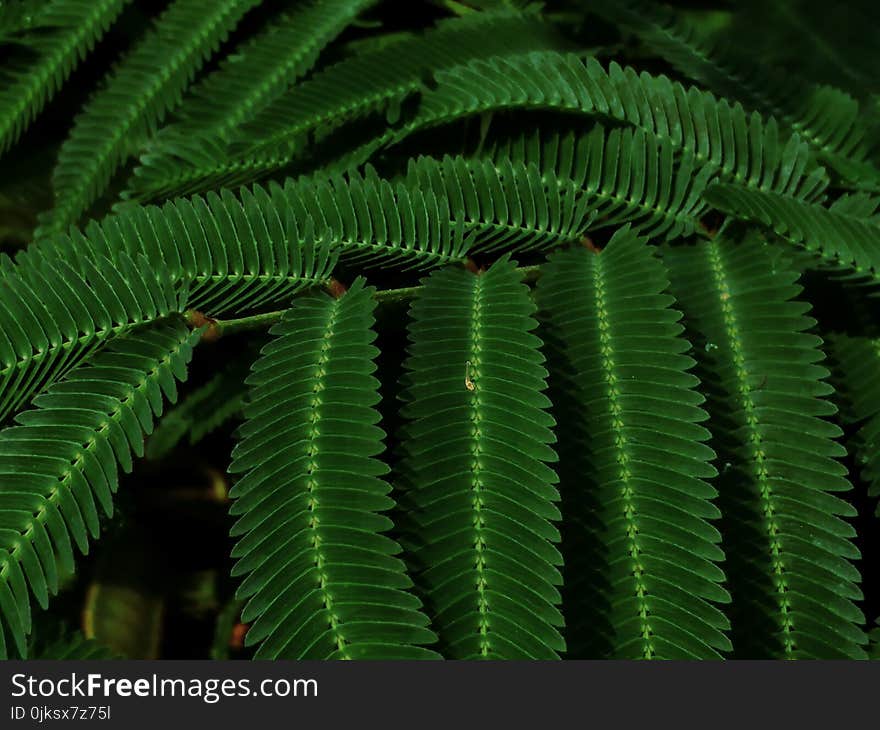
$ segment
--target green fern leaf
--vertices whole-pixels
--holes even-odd
[[[714,604],[730,600],[722,584],[720,533],[706,521],[718,517],[714,489],[704,481],[717,473],[710,462],[715,453],[704,444],[710,433],[699,424],[706,419],[688,351],[690,345],[681,335],[680,313],[672,309],[665,270],[645,242],[622,228],[598,256],[580,248],[552,256],[538,284],[538,296],[546,327],[558,405],[569,411],[560,417],[566,556],[571,561],[572,585],[567,584],[565,611],[578,630],[571,642],[578,655],[639,659],[670,659],[719,658],[719,652],[730,650],[727,619]]]
[[[143,166],[137,179],[132,181],[134,198],[140,200],[183,194],[249,182],[288,165],[308,147],[309,143],[329,133],[343,123],[382,111],[392,125],[400,118],[404,101],[420,89],[423,79],[439,68],[449,67],[468,59],[535,49],[559,48],[565,44],[553,28],[533,12],[520,13],[509,11],[476,13],[444,21],[425,33],[346,60],[329,67],[273,102],[242,128],[231,144],[213,143],[192,159],[173,158]]]
[[[691,235],[700,230],[700,218],[706,207],[701,196],[713,174],[710,167],[697,167],[691,154],[684,151],[676,161],[673,147],[665,140],[639,130],[619,129],[606,130],[597,124],[588,134],[541,134],[537,132],[497,141],[489,153],[496,165],[520,162],[537,166],[547,187],[574,184],[596,218],[590,227],[595,229],[630,223],[632,230],[640,235],[670,239]]]
[[[104,89],[97,93],[78,117],[68,138],[62,146],[53,176],[55,206],[43,216],[36,236],[43,237],[63,231],[71,224],[76,224],[89,207],[108,187],[111,177],[121,164],[141,147],[163,119],[168,110],[176,105],[197,71],[217,49],[222,41],[247,10],[260,0],[176,0],[157,20],[154,28],[118,66]]]
[[[463,259],[465,252],[463,219],[456,217],[445,197],[416,187],[393,183],[380,177],[369,167],[364,175],[354,172],[345,177],[337,176],[327,179],[289,180],[282,189],[276,184],[269,185],[273,196],[285,206],[294,220],[313,221],[320,236],[331,242],[346,263],[374,266],[393,266],[405,269],[432,267]]]
[[[546,464],[556,460],[545,388],[545,376],[533,315],[535,307],[513,264],[504,256],[487,272],[477,276],[459,267],[433,273],[412,305],[407,379],[402,414],[409,422],[401,436],[405,457],[401,470],[411,525],[414,558],[421,570],[416,583],[425,594],[448,658],[556,658],[565,646],[558,629],[564,624],[558,607],[561,557],[554,544],[560,535],[550,521],[559,519],[555,474]]]
[[[710,165],[722,177],[756,189],[771,189],[812,200],[822,193],[827,182],[824,170],[816,165],[807,146],[795,136],[782,145],[775,120],[764,123],[757,114],[747,115],[741,107],[692,87],[687,89],[663,76],[653,76],[611,63],[607,72],[595,58],[581,60],[577,55],[546,51],[475,61],[435,73],[436,87],[423,92],[418,110],[411,120],[388,136],[395,144],[417,131],[477,114],[504,109],[548,109],[585,114],[625,122],[669,142],[676,151],[690,152],[699,166]]]
[[[462,261],[468,253],[489,252],[503,246],[516,250],[535,250],[579,239],[592,220],[585,203],[577,199],[575,186],[565,181],[551,188],[544,185],[536,168],[518,164],[497,167],[460,158],[447,158],[441,161],[424,158],[411,163],[405,179],[395,183],[381,178],[368,166],[363,175],[352,171],[345,176],[311,177],[288,181],[283,188],[270,184],[271,206],[293,221],[314,222],[315,234],[332,245],[346,265],[381,266],[405,269],[423,269]]]
[[[383,432],[377,426],[378,381],[374,377],[373,291],[358,280],[339,300],[321,294],[299,299],[271,331],[275,339],[264,348],[248,382],[254,388],[229,471],[243,475],[229,493],[234,500],[230,513],[239,516],[231,532],[241,538],[234,549],[235,575],[247,575],[236,596],[249,599],[242,612],[242,621],[253,622],[245,638],[248,645],[259,643],[256,658],[332,658],[349,659],[430,658],[436,655],[421,646],[436,641],[417,599],[405,590],[411,586],[394,541],[383,535],[393,524],[382,513],[392,507],[389,485],[381,478],[388,468],[375,457],[382,452]]]
[[[694,331],[694,340],[711,405],[713,443],[723,467],[720,482],[722,524],[733,603],[731,609],[733,643],[738,656],[770,658],[864,658],[864,618],[853,602],[861,599],[858,570],[849,562],[860,556],[851,539],[856,531],[838,516],[852,516],[853,508],[835,494],[851,490],[844,466],[837,460],[846,453],[835,440],[841,429],[824,419],[836,410],[825,398],[832,390],[824,381],[829,372],[817,363],[823,359],[819,338],[807,332],[815,322],[804,314],[810,306],[794,299],[801,289],[795,283],[797,275],[778,266],[764,244],[749,238],[741,242],[722,237],[696,247],[666,249],[663,253],[673,275],[673,289]]]
[[[425,158],[409,161],[406,183],[413,196],[417,191],[432,192],[444,211],[448,208],[452,221],[462,223],[462,250],[470,255],[544,249],[577,240],[589,227],[594,217],[587,209],[586,202],[578,199],[576,182],[540,171],[535,165],[501,159],[497,163],[446,156],[441,162]]]
[[[92,221],[83,232],[73,231],[70,238],[59,236],[27,251],[18,257],[19,269],[30,270],[29,261],[55,261],[69,259],[79,271],[95,260],[106,259],[127,271],[123,264],[127,258],[143,258],[151,262],[155,273],[168,279],[181,298],[183,308],[195,308],[216,316],[231,310],[242,310],[287,300],[300,289],[325,283],[337,258],[317,235],[329,235],[326,230],[316,232],[313,220],[307,215],[297,217],[280,191],[271,197],[264,189],[255,188],[253,192],[242,190],[239,198],[227,191],[167,203],[162,208],[132,206],[99,222]]]
[[[135,168],[134,175],[142,177],[163,175],[183,162],[194,167],[209,164],[212,145],[233,136],[239,126],[250,119],[280,95],[313,65],[321,49],[342,31],[364,9],[374,4],[377,0],[313,0],[295,12],[287,14],[233,55],[225,60],[220,69],[198,84],[185,99],[176,113],[179,120],[163,128],[141,158],[141,165]],[[124,193],[122,197],[140,197]],[[135,181],[136,188],[142,187],[139,181]]]
[[[846,93],[832,87],[813,85],[791,74],[757,62],[744,54],[712,42],[680,15],[660,4],[643,0],[603,0],[589,3],[591,8],[638,35],[640,39],[684,74],[724,96],[741,102],[748,108],[776,119],[811,145],[820,159],[854,182],[876,189],[880,184],[880,171],[866,161],[869,151],[866,141],[868,131],[860,115],[858,102]]]
[[[703,197],[712,206],[739,219],[750,221],[770,227],[779,235],[790,242],[801,245],[819,257],[828,266],[876,283],[880,274],[880,227],[875,219],[865,218],[860,215],[864,208],[854,204],[852,199],[845,198],[828,208],[806,202],[778,192],[751,190],[738,185],[712,184]]]
[[[10,148],[66,80],[78,64],[91,50],[122,10],[129,0],[47,0],[42,8],[27,7],[27,15],[32,16],[31,22],[16,24],[15,48],[9,49],[11,58],[9,64],[0,69],[0,156]]]
[[[126,333],[136,326],[182,310],[178,294],[170,280],[159,272],[153,272],[145,257],[120,253],[114,261],[102,256],[86,258],[80,253],[50,260],[34,253],[30,255],[26,265],[12,266],[7,262],[0,299],[0,422],[35,393],[58,378],[109,339]]]
[[[30,592],[44,608],[49,595],[58,591],[59,579],[73,573],[73,545],[87,554],[89,535],[96,539],[100,533],[99,512],[112,516],[119,464],[125,472],[132,470],[132,454],[142,456],[144,435],[152,430],[154,418],[162,414],[163,399],[176,400],[175,380],[184,380],[193,345],[200,333],[190,331],[181,319],[172,319],[116,339],[106,350],[34,399],[33,408],[17,414],[16,425],[0,430],[0,636],[0,658],[6,658],[10,638],[22,656],[26,651],[25,637],[30,629]]]
[[[325,283],[336,260],[327,245],[315,240],[313,222],[306,216],[300,229],[289,215],[289,205],[282,199],[277,206],[263,190],[244,192],[239,200],[230,193],[168,203],[164,208],[134,208],[88,226],[85,233],[77,231],[51,239],[18,255],[16,266],[5,259],[0,267],[5,285],[0,291],[0,416],[5,417],[27,399],[108,340],[130,330],[133,326],[188,309],[198,309],[213,315],[281,302],[302,289]]]

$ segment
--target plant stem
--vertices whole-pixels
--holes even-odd
[[[205,334],[201,337],[203,341],[212,341],[224,336],[251,331],[264,330],[279,322],[287,310],[283,309],[253,315],[246,317],[226,320],[211,318],[195,310],[188,310],[185,314],[188,323],[194,328],[201,326],[206,326]],[[422,289],[421,285],[400,288],[375,291],[374,297],[378,304],[397,303],[410,300]],[[523,276],[523,281],[528,284],[533,283],[540,274],[540,266],[534,265],[518,268]]]

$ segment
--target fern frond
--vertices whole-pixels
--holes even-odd
[[[345,263],[373,266],[393,266],[406,269],[431,267],[461,260],[465,254],[464,220],[453,211],[446,196],[412,186],[392,183],[380,177],[369,167],[364,175],[354,172],[346,176],[335,176],[325,179],[288,180],[282,190],[276,183],[269,186],[274,198],[283,200],[294,220],[313,221],[324,240],[332,241]]]
[[[153,273],[146,257],[122,253],[113,260],[103,256],[79,257],[69,255],[51,260],[32,254],[27,265],[9,266],[3,277],[0,293],[0,422],[32,396],[58,378],[109,339],[124,334],[137,326],[182,310],[178,294],[170,280],[159,271]]]
[[[554,186],[545,186],[536,167],[519,164],[502,164],[496,167],[488,163],[448,157],[441,161],[423,157],[410,163],[405,179],[396,183],[380,178],[369,165],[363,175],[355,172],[328,178],[312,177],[288,181],[282,189],[275,184],[269,185],[276,207],[286,205],[294,220],[313,220],[322,239],[332,242],[344,263],[370,267],[387,266],[404,269],[423,269],[461,261],[470,253],[494,251],[503,246],[507,250],[536,250],[579,239],[592,220],[585,203],[576,198],[576,187],[564,179]]]
[[[579,113],[630,124],[671,144],[676,151],[690,152],[699,166],[711,166],[723,178],[752,188],[777,190],[811,201],[821,194],[827,182],[825,171],[815,163],[808,146],[793,136],[783,143],[774,120],[763,122],[758,114],[747,115],[742,107],[692,87],[686,88],[664,76],[653,76],[611,63],[606,71],[594,57],[583,60],[576,55],[548,51],[474,61],[435,73],[435,88],[424,90],[415,116],[388,137],[395,144],[414,132],[480,113],[509,109],[544,109]]]
[[[162,209],[134,207],[88,226],[85,232],[72,231],[72,238],[62,234],[18,255],[16,266],[4,261],[0,303],[0,419],[105,342],[142,323],[193,308],[215,317],[229,310],[242,310],[289,300],[297,291],[325,283],[337,259],[327,244],[315,240],[313,221],[305,215],[299,228],[286,200],[275,204],[265,191],[256,190],[254,194],[244,191],[239,199],[227,192],[166,204]]]
[[[547,463],[555,461],[554,440],[539,339],[531,332],[537,325],[529,292],[506,255],[480,276],[457,267],[440,270],[427,279],[411,309],[410,342],[402,415],[409,421],[402,434],[403,461],[401,472],[409,508],[414,558],[421,570],[417,580],[435,619],[444,652],[449,658],[556,658],[565,646],[559,632],[563,619],[558,607],[561,555],[554,545],[560,535],[550,520],[558,520],[556,476]]]
[[[28,15],[35,15],[30,24],[14,28],[20,33],[15,38],[17,48],[9,49],[10,57],[9,64],[0,69],[0,156],[10,148],[58,90],[81,60],[92,50],[96,43],[120,13],[129,0],[47,0],[43,9],[28,8]]]
[[[834,439],[841,435],[839,427],[824,419],[836,410],[825,397],[831,392],[818,337],[807,332],[816,323],[806,315],[810,305],[798,301],[797,275],[776,265],[764,242],[720,237],[696,247],[665,249],[664,256],[673,275],[673,290],[687,317],[709,396],[713,445],[723,466],[720,481],[722,524],[733,603],[731,609],[733,643],[737,656],[765,658],[864,658],[867,638],[860,626],[865,620],[853,601],[860,601],[859,574],[850,561],[860,557],[851,540],[856,531],[840,516],[853,516],[853,508],[838,496],[851,490],[844,467],[838,460],[846,452]]]
[[[299,299],[270,333],[276,338],[262,350],[248,383],[254,388],[229,471],[243,475],[231,490],[231,514],[239,516],[231,533],[241,537],[233,551],[235,575],[247,575],[236,596],[249,599],[242,612],[242,621],[253,622],[245,638],[248,645],[259,643],[256,658],[345,659],[431,658],[436,655],[422,646],[436,641],[417,599],[405,590],[411,587],[396,542],[382,534],[393,525],[382,513],[393,507],[388,483],[381,478],[389,470],[377,457],[383,450],[383,432],[377,425],[378,382],[374,377],[373,291],[358,280],[339,300],[319,294]]]
[[[776,192],[752,190],[738,185],[724,184],[712,184],[703,197],[712,206],[739,219],[751,221],[767,226],[784,239],[795,244],[799,244],[818,256],[831,267],[877,283],[880,276],[880,226],[875,219],[863,217],[864,207],[854,203],[860,198],[844,198],[828,208]]]
[[[560,419],[560,449],[566,460],[561,463],[566,556],[574,585],[566,584],[566,614],[578,630],[571,639],[579,654],[632,659],[719,658],[719,651],[729,651],[728,621],[715,604],[730,601],[722,582],[720,534],[709,522],[720,514],[712,502],[717,492],[704,480],[717,474],[710,462],[715,453],[704,444],[710,433],[699,424],[706,419],[688,351],[691,345],[682,337],[681,313],[671,308],[666,272],[644,241],[625,228],[618,231],[598,256],[580,248],[553,255],[539,280],[537,293],[551,353],[551,380],[571,415]],[[587,504],[595,505],[595,514],[587,515]]]
[[[233,136],[239,126],[250,119],[280,95],[313,65],[323,47],[331,41],[365,9],[374,4],[377,0],[312,0],[303,7],[285,15],[264,32],[250,40],[247,45],[225,60],[220,68],[194,87],[175,113],[179,120],[163,128],[141,158],[141,165],[135,168],[134,176],[156,175],[157,169],[171,169],[186,161],[191,165],[199,165],[214,144]],[[122,197],[139,197],[126,194]]]
[[[154,28],[120,64],[102,89],[95,95],[76,119],[71,133],[61,148],[53,179],[55,202],[53,208],[42,216],[36,236],[43,237],[66,230],[69,225],[76,224],[89,207],[107,188],[113,174],[127,158],[138,151],[170,109],[176,105],[197,71],[211,56],[247,10],[260,0],[176,0],[157,20]]]
[[[25,637],[30,630],[30,593],[45,608],[49,595],[57,592],[59,579],[73,573],[74,545],[83,553],[88,553],[89,536],[96,539],[100,533],[99,512],[112,516],[119,466],[126,472],[132,470],[132,454],[142,456],[144,435],[152,430],[154,418],[162,414],[163,399],[176,400],[176,380],[184,380],[193,345],[198,336],[180,319],[171,319],[115,340],[103,352],[34,399],[33,408],[17,414],[16,425],[0,430],[0,629],[0,657],[6,657],[10,640],[23,656],[26,650]]]
[[[167,279],[179,294],[185,308],[194,308],[215,316],[231,310],[249,309],[287,300],[299,290],[325,282],[336,260],[329,247],[318,235],[332,238],[326,228],[316,231],[313,219],[306,214],[298,215],[279,189],[271,195],[261,188],[255,188],[253,192],[243,189],[238,197],[227,191],[167,203],[160,208],[131,206],[98,222],[92,220],[84,232],[72,231],[71,238],[59,236],[30,249],[19,257],[20,268],[26,268],[30,260],[51,261],[70,259],[78,271],[95,259],[106,259],[126,271],[124,259],[142,257],[152,263],[144,269]]]
[[[542,172],[534,165],[511,160],[483,161],[446,156],[439,162],[424,157],[409,162],[406,179],[407,188],[412,191],[432,192],[445,211],[448,207],[452,222],[460,222],[463,235],[462,247],[470,254],[504,251],[509,253],[527,250],[540,250],[577,240],[589,227],[596,215],[588,210],[587,201],[578,199],[578,183],[565,178],[558,178],[551,172]]]
[[[436,28],[377,50],[361,54],[329,67],[274,101],[243,127],[231,145],[214,143],[189,157],[170,157],[142,167],[138,178],[133,181],[133,198],[139,200],[154,199],[254,181],[268,173],[283,168],[307,149],[309,143],[347,122],[378,112],[384,112],[389,123],[397,123],[405,100],[420,89],[424,78],[437,69],[451,66],[468,59],[538,49],[557,48],[565,44],[550,25],[533,12],[499,11],[473,14],[440,22]]]
[[[540,170],[544,184],[552,190],[554,185],[573,183],[596,218],[590,227],[596,229],[630,223],[632,230],[640,235],[670,239],[693,235],[698,229],[700,216],[707,207],[700,197],[714,174],[710,167],[697,167],[691,153],[683,152],[677,160],[673,148],[666,140],[647,134],[642,130],[618,129],[607,130],[597,124],[588,134],[532,133],[496,142],[489,153],[496,165],[506,160],[516,163],[533,164]]]
[[[708,39],[678,13],[658,3],[641,0],[602,0],[589,5],[605,17],[633,32],[650,48],[672,64],[679,71],[722,96],[741,102],[746,108],[776,119],[811,145],[820,159],[854,182],[876,188],[880,183],[880,171],[866,161],[869,151],[867,144],[868,130],[861,119],[858,102],[848,94],[832,87],[811,84],[787,72],[783,72]]]

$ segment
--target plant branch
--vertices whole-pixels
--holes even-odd
[[[221,337],[244,332],[266,330],[280,321],[286,311],[284,309],[252,315],[247,317],[224,320],[210,317],[197,310],[187,310],[184,315],[189,326],[194,329],[201,327],[205,327],[201,342],[215,341]],[[410,300],[424,287],[420,285],[375,291],[374,298],[378,304],[398,303]],[[534,265],[518,268],[525,283],[532,284],[540,275],[540,266]],[[324,285],[328,292],[335,293],[340,285],[332,279]]]

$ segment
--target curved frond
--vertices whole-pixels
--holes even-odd
[[[317,179],[288,180],[283,189],[276,184],[269,185],[274,199],[282,200],[292,220],[312,221],[320,235],[331,243],[345,263],[372,266],[391,266],[407,269],[429,268],[460,260],[465,256],[465,220],[460,211],[453,211],[446,195],[381,178],[369,167],[364,175],[352,172],[345,176]]]
[[[639,659],[673,659],[720,658],[719,652],[730,650],[727,620],[716,604],[729,602],[721,567],[720,533],[709,522],[720,515],[713,503],[717,491],[704,481],[716,475],[708,431],[699,424],[707,418],[697,386],[689,344],[682,336],[681,314],[671,307],[666,272],[644,241],[622,228],[598,255],[581,248],[552,256],[538,282],[538,296],[550,352],[551,376],[560,423],[560,445],[566,566],[566,616],[576,628],[569,638],[576,656]]]
[[[669,142],[640,130],[618,129],[607,130],[597,124],[588,134],[533,133],[503,140],[494,145],[490,154],[497,166],[508,161],[536,165],[546,187],[574,184],[595,219],[590,228],[601,228],[629,223],[633,231],[644,236],[670,239],[689,236],[699,231],[699,220],[706,207],[700,196],[713,176],[711,166],[697,167],[691,153],[684,152],[676,159],[674,148]]]
[[[10,148],[66,80],[81,60],[89,53],[129,0],[46,0],[36,14],[30,2],[26,14],[35,16],[28,25],[16,25],[15,47],[4,49],[10,56],[0,69],[0,155]]]
[[[70,238],[62,235],[30,248],[18,258],[19,270],[29,271],[31,261],[53,262],[70,258],[77,271],[89,266],[91,261],[106,259],[124,271],[126,258],[145,258],[156,276],[167,278],[180,297],[183,309],[194,308],[215,316],[231,310],[250,309],[267,304],[282,302],[303,288],[324,284],[337,259],[323,237],[333,240],[326,228],[316,232],[314,221],[308,214],[298,215],[279,189],[271,195],[261,188],[255,188],[253,192],[243,189],[238,197],[228,191],[169,202],[160,208],[131,206],[98,222],[92,221],[83,232],[73,231]]]
[[[739,219],[751,221],[770,227],[779,235],[790,242],[803,245],[807,250],[816,254],[830,266],[869,280],[873,283],[880,281],[880,226],[876,219],[863,217],[864,207],[854,203],[861,198],[843,198],[828,208],[776,192],[751,190],[741,186],[728,184],[712,184],[703,197],[712,206]]]
[[[558,178],[551,172],[543,172],[534,165],[512,160],[482,161],[446,156],[440,162],[427,158],[411,160],[407,168],[406,185],[411,192],[433,193],[442,210],[448,210],[453,222],[459,223],[463,235],[462,250],[469,254],[539,250],[575,241],[589,228],[596,214],[588,210],[587,202],[578,198],[578,183],[563,177]]]
[[[197,71],[211,56],[247,10],[260,0],[175,0],[157,20],[154,28],[118,66],[103,89],[95,95],[75,121],[73,129],[61,148],[53,179],[55,202],[53,208],[43,215],[36,235],[43,237],[66,230],[69,225],[76,224],[89,207],[106,189],[114,172],[141,147],[163,119],[168,110],[176,105]]]
[[[509,250],[539,249],[579,239],[592,221],[584,202],[577,199],[575,186],[565,181],[553,187],[544,186],[536,167],[510,163],[496,168],[490,164],[456,157],[440,161],[424,158],[411,162],[404,180],[394,182],[380,178],[370,166],[363,175],[353,171],[344,176],[314,177],[288,181],[282,188],[276,184],[269,185],[270,199],[264,204],[287,218],[293,231],[311,225],[315,235],[328,242],[346,264],[373,267],[382,266],[403,269],[424,269],[462,261],[468,253],[493,251],[503,246]],[[253,195],[260,201],[267,195],[256,186]]]
[[[211,74],[191,90],[175,113],[177,121],[163,127],[141,158],[141,165],[135,168],[134,176],[150,178],[180,166],[183,161],[195,166],[203,163],[213,144],[235,135],[239,126],[252,118],[287,89],[313,65],[323,47],[331,41],[366,8],[375,4],[376,0],[311,0],[303,7],[285,15],[224,61],[219,70]],[[134,184],[137,189],[143,186],[137,179]],[[125,194],[122,197],[140,197]]]
[[[757,62],[756,58],[711,41],[679,14],[658,3],[644,0],[604,0],[589,5],[607,18],[633,32],[652,50],[658,53],[682,73],[721,95],[740,102],[747,108],[775,118],[810,144],[820,159],[857,184],[869,185],[873,190],[880,186],[880,171],[865,159],[870,151],[867,144],[868,130],[860,115],[858,101],[839,89],[811,84],[790,73]]]
[[[560,535],[551,521],[559,519],[555,474],[547,464],[556,460],[545,388],[546,373],[535,330],[534,306],[519,273],[505,255],[486,272],[476,275],[462,268],[441,269],[429,278],[411,307],[410,343],[402,414],[407,420],[401,442],[405,456],[401,467],[414,557],[420,571],[416,580],[435,619],[443,651],[449,658],[555,658],[566,647],[558,630],[564,623],[558,607],[561,556],[555,545]]]
[[[388,483],[382,477],[388,470],[381,460],[383,432],[377,425],[378,382],[374,377],[373,291],[358,280],[339,300],[319,294],[299,299],[272,330],[273,341],[264,347],[248,381],[253,390],[229,471],[243,475],[230,492],[232,514],[238,517],[231,534],[241,536],[234,549],[235,575],[246,575],[236,597],[249,599],[242,612],[242,621],[253,622],[246,636],[247,645],[259,644],[256,658],[337,659],[432,658],[434,653],[422,647],[436,640],[410,588],[397,543],[384,535],[393,525],[383,513],[393,507]]]
[[[838,460],[846,452],[834,439],[842,434],[838,427],[825,419],[836,411],[825,397],[831,392],[818,337],[807,332],[815,322],[805,314],[810,306],[795,299],[800,290],[796,274],[777,266],[763,242],[719,237],[699,247],[664,249],[664,256],[673,275],[673,290],[688,319],[710,402],[712,443],[723,466],[720,482],[722,524],[732,598],[732,638],[737,656],[756,658],[864,658],[863,614],[852,602],[860,600],[859,574],[851,561],[859,558],[859,551],[851,540],[856,531],[840,517],[854,515],[852,507],[840,497],[851,489],[845,466]]]
[[[45,608],[50,594],[57,593],[59,580],[73,572],[74,544],[84,555],[89,550],[89,536],[96,539],[100,533],[100,512],[111,517],[119,470],[131,471],[132,455],[143,456],[143,442],[163,408],[163,399],[176,400],[176,380],[184,380],[193,345],[200,333],[191,331],[181,319],[170,319],[115,340],[93,360],[76,369],[33,400],[33,408],[17,414],[16,425],[0,430],[0,657],[6,657],[11,643],[23,656],[26,651],[25,637],[31,626],[30,594]]]
[[[193,308],[215,317],[229,310],[244,310],[288,300],[297,291],[326,283],[337,258],[328,245],[315,239],[313,222],[305,215],[299,228],[283,198],[276,205],[265,191],[256,190],[254,194],[244,191],[239,199],[229,193],[168,203],[162,208],[133,208],[89,225],[84,233],[77,231],[51,239],[20,254],[15,265],[5,259],[0,278],[0,395],[1,419],[100,345],[140,324]]]
[[[170,280],[159,272],[151,272],[147,257],[122,252],[112,260],[104,256],[77,259],[70,255],[51,260],[33,255],[27,265],[9,266],[0,280],[0,419],[4,420],[35,393],[58,378],[108,340],[128,332],[136,326],[182,310],[178,293]]]
[[[327,68],[275,100],[243,127],[230,145],[215,143],[190,156],[169,158],[141,170],[139,177],[132,181],[134,198],[142,200],[181,194],[254,181],[268,173],[284,167],[307,149],[310,143],[328,134],[344,123],[383,111],[389,125],[399,122],[405,100],[420,89],[423,81],[437,69],[449,67],[469,59],[565,46],[554,29],[533,12],[522,13],[506,10],[471,14],[440,22],[436,28],[376,50],[357,55]]]
[[[825,171],[815,163],[808,146],[794,136],[785,141],[780,136],[774,119],[764,123],[756,112],[749,116],[740,106],[693,87],[687,88],[662,76],[653,76],[611,63],[606,71],[594,57],[583,60],[576,55],[548,51],[474,61],[435,73],[434,88],[423,91],[417,113],[389,138],[396,143],[416,131],[481,113],[509,109],[543,109],[579,113],[629,124],[670,143],[674,150],[691,153],[698,166],[710,165],[721,177],[752,188],[784,192],[805,199],[815,199],[827,184]]]

